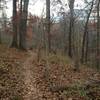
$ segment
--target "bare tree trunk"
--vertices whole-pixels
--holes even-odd
[[[69,48],[68,53],[69,57],[73,58],[72,57],[72,36],[74,25],[74,4],[75,0],[71,0],[69,1],[70,15],[70,19],[69,32],[69,39],[68,37],[69,43],[69,47],[68,50]]]
[[[22,19],[21,17],[22,15],[22,8],[23,10],[22,6],[23,0],[20,0],[20,4],[19,15],[19,31],[18,29],[19,35],[19,39],[18,44],[19,42],[19,49],[21,46],[21,33],[20,35],[21,27],[21,23],[20,23]]]
[[[74,57],[74,68],[75,66],[74,71],[79,71],[80,65],[79,55],[80,51],[79,53],[80,49],[79,51],[80,46],[79,35],[79,34],[78,32],[76,36],[75,37],[74,43],[75,41],[74,46],[74,50],[75,48],[74,53],[73,57],[74,55],[73,59]]]
[[[50,28],[50,0],[46,0],[46,30],[47,34],[46,32],[47,36],[48,48],[49,53],[51,50],[51,41]]]
[[[0,45],[2,43],[1,36],[1,28],[0,31]],[[1,9],[1,0],[0,1],[0,11]]]
[[[17,40],[17,0],[13,0],[13,22],[12,20],[13,26],[13,40],[11,46],[12,47],[18,47]]]
[[[19,29],[19,47],[20,49],[26,50],[27,16],[28,15],[28,3],[29,3],[29,0],[23,0],[23,3],[24,5],[23,5],[23,9],[22,6],[21,6],[21,10],[20,10],[21,11],[21,16],[20,16],[20,29]],[[22,4],[21,5],[22,5]]]
[[[96,58],[96,63],[97,69],[99,69],[100,63],[100,13],[99,15],[100,9],[100,0],[99,0],[97,6],[97,45]]]
[[[84,61],[87,63],[88,59],[88,51],[89,47],[88,49],[89,41],[89,35],[87,31],[86,40],[86,48]]]
[[[63,55],[65,55],[67,50],[66,39],[66,25],[67,27],[66,23],[67,25],[66,20],[66,16],[67,15],[63,14],[63,46],[64,44],[63,51]]]
[[[1,28],[0,31],[0,45],[2,43],[1,36]]]
[[[83,37],[82,45],[82,49],[81,62],[82,64],[84,61],[85,49],[86,37],[86,36],[88,33],[88,24],[91,13],[93,8],[94,0],[93,0],[91,6],[90,10],[88,14],[87,19],[85,24]]]

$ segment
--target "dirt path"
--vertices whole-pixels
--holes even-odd
[[[23,64],[24,70],[23,72],[25,80],[24,78],[25,87],[26,89],[25,88],[24,100],[37,100],[37,97],[38,91],[34,83],[35,82],[35,78],[32,76],[32,72],[31,68],[33,65],[32,66],[32,61],[33,61],[35,57],[36,59],[36,54],[31,52],[32,51],[29,51],[29,55],[30,55]]]

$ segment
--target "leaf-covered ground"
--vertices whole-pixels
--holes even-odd
[[[74,69],[73,65],[69,59],[67,57],[67,59],[60,56],[53,55],[48,58],[48,63],[45,59],[45,57],[42,57],[38,63],[37,60],[37,53],[33,51],[24,52],[14,49],[8,48],[5,46],[1,45],[0,48],[0,100],[100,100],[100,73],[93,69],[81,66],[79,67],[81,67],[79,72],[75,72]]]
[[[22,70],[23,69],[21,65],[24,61],[26,55],[27,57],[27,54],[26,53],[22,53],[22,52],[15,49],[10,49],[5,46],[0,46],[0,100],[18,100],[22,99],[23,100],[22,98],[23,84],[24,84],[22,78],[23,80]]]

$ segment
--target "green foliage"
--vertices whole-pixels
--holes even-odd
[[[13,100],[23,100],[22,96],[17,95],[12,98],[10,99]]]
[[[92,91],[98,91],[99,89],[98,89],[99,88],[98,86],[97,87],[95,86],[95,88],[90,87],[90,88],[87,88],[83,84],[77,83],[74,86],[75,87],[78,94],[81,97],[85,98],[86,100],[94,100],[95,97],[95,100],[99,100],[97,99],[98,98],[97,96],[92,96],[92,94],[94,94],[95,92],[92,92]],[[91,91],[91,89],[93,90]],[[97,88],[98,87],[98,88]],[[96,90],[95,89],[96,89]],[[98,93],[98,92],[97,92]]]
[[[86,97],[87,96],[87,92],[84,87],[80,84],[77,83],[75,86],[78,92],[81,97]]]

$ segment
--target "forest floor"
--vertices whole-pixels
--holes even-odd
[[[36,54],[35,50],[30,50],[27,52],[20,51],[16,49],[12,49],[7,47],[3,45],[0,45],[0,100],[100,100],[100,73],[96,71],[96,70],[89,67],[81,66],[79,72],[74,71],[74,66],[71,60],[67,58],[61,56],[55,55],[50,55],[50,57],[48,57],[48,65],[47,63],[44,56],[42,57],[41,58],[39,62],[37,60],[37,52]]]

